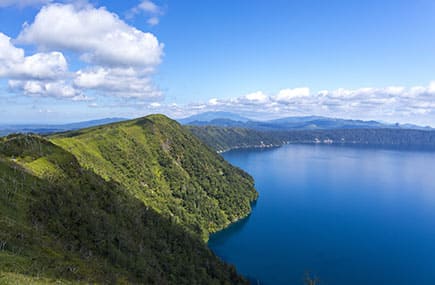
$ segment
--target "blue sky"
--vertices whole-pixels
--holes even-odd
[[[311,0],[301,1],[267,0],[139,1],[98,1],[0,0],[0,123],[67,122],[114,116],[135,117],[158,112],[174,117],[181,117],[202,111],[219,110],[233,111],[256,118],[271,118],[296,115],[319,115],[435,125],[435,8],[435,2],[431,0],[387,0],[381,1]]]

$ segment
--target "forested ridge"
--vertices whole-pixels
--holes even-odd
[[[162,115],[152,115],[140,119],[60,134],[50,137],[51,141],[74,155],[82,167],[91,170],[106,180],[113,180],[125,187],[131,194],[158,212],[182,225],[187,229],[207,239],[209,233],[219,230],[250,213],[250,203],[256,199],[258,194],[254,189],[252,177],[238,168],[232,166],[205,144],[176,122]]]
[[[163,116],[155,115],[140,119],[46,137],[34,135],[12,135],[0,139],[0,284],[42,284],[58,281],[66,283],[135,284],[247,284],[246,280],[236,273],[235,268],[222,262],[209,250],[204,242],[209,233],[221,229],[231,222],[250,214],[250,204],[257,196],[251,177],[239,169],[233,167],[175,122]]]
[[[296,143],[313,144],[365,145],[387,147],[404,147],[420,149],[428,149],[435,150],[435,131],[427,130],[401,129],[344,129],[322,130],[303,130],[281,131],[263,131],[243,128],[233,127],[203,126],[186,126],[189,130],[209,146],[219,151],[225,151],[239,148],[262,147],[277,147],[286,144]]]

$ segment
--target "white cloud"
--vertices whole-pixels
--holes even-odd
[[[149,18],[147,21],[148,24],[152,26],[154,26],[158,24],[159,24],[160,21],[159,18],[154,16],[154,17]]]
[[[161,17],[164,13],[163,9],[150,0],[142,0],[138,5],[131,9],[128,15],[131,18],[140,13],[143,13],[148,17],[147,22],[150,26],[153,26],[159,24],[160,20],[160,15]]]
[[[398,95],[402,94],[405,90],[405,87],[401,86],[391,86],[384,88],[383,92],[386,94],[393,95]]]
[[[268,96],[264,93],[262,91],[259,91],[252,93],[244,95],[244,96],[237,98],[237,100],[246,104],[264,104],[268,102],[269,102],[269,96]]]
[[[28,96],[41,96],[45,97],[66,98],[78,101],[85,100],[89,99],[86,96],[66,82],[62,80],[54,81],[49,81],[25,80],[9,80],[9,87],[13,90],[21,92]]]
[[[45,53],[37,53],[30,56],[25,56],[24,50],[13,45],[10,38],[0,32],[0,77],[9,79],[9,86],[12,90],[20,92],[30,96],[45,96],[63,98],[75,98],[82,94],[76,90],[62,78],[68,77],[68,67],[67,62],[62,53],[56,51]]]
[[[0,33],[0,77],[10,79],[9,85],[10,89],[28,96],[46,96],[78,100],[88,99],[85,94],[89,91],[96,95],[112,97],[133,98],[145,100],[156,100],[162,98],[163,94],[154,84],[151,77],[160,63],[163,55],[163,46],[153,34],[143,32],[125,23],[115,14],[111,13],[104,8],[95,8],[84,1],[79,4],[50,4],[42,8],[36,16],[33,23],[24,25],[22,30],[15,42],[19,43],[36,45],[42,52],[27,56],[22,48],[16,47],[8,36]],[[67,62],[62,52],[73,52],[72,57],[80,60],[86,65],[77,71],[69,71]]]
[[[156,4],[149,0],[145,0],[141,2],[137,7],[141,10],[154,14],[156,14],[160,13],[160,9]]]
[[[152,102],[151,104],[150,102],[150,107],[155,108],[161,107],[161,103],[157,102]]]
[[[87,70],[79,70],[76,74],[74,84],[77,88],[94,89],[104,93],[104,94],[117,97],[145,99],[155,99],[163,96],[161,92],[158,88],[156,88],[149,77],[149,72],[132,68],[106,68],[101,67]]]
[[[159,65],[163,54],[163,46],[153,34],[143,32],[133,27],[128,25],[115,14],[108,11],[104,8],[95,8],[89,5],[82,7],[77,7],[71,4],[51,4],[42,8],[35,18],[33,23],[26,25],[18,37],[18,43],[34,44],[44,49],[58,49],[78,52],[85,61],[104,66],[137,66],[142,67]]]
[[[23,59],[24,57],[24,51],[25,50],[16,48],[11,42],[11,41],[10,37],[9,37],[4,34],[0,32],[0,63],[2,67],[9,62],[17,62]]]
[[[54,79],[58,78],[66,73],[68,68],[66,60],[61,52],[51,52],[49,53],[38,53],[30,56],[24,57],[21,61],[13,63],[6,70],[5,69],[3,75],[0,70],[0,76],[8,76],[8,78],[18,78],[41,79],[41,80],[48,79]]]
[[[97,68],[99,69],[91,70],[87,71],[87,72],[80,70],[76,72],[76,76],[74,82],[76,86],[86,89],[94,89],[102,86],[106,83],[108,74],[107,70],[103,68]]]
[[[219,104],[219,100],[217,98],[213,98],[208,101],[209,105],[214,106],[218,105]]]
[[[51,2],[51,0],[0,0],[0,7],[18,6],[19,7],[35,6],[45,4]]]
[[[310,89],[306,87],[302,87],[304,88],[284,89],[280,91],[279,91],[277,95],[273,97],[274,100],[283,103],[288,103],[292,102],[295,98],[307,97],[310,96]]]
[[[431,81],[433,82],[430,82],[428,89],[428,93],[435,94],[435,81]]]
[[[374,120],[383,120],[391,122],[408,122],[426,125],[432,123],[435,127],[435,83],[431,82],[428,86],[414,86],[410,87],[394,86],[389,86],[382,88],[365,88],[349,89],[341,88],[334,90],[322,90],[316,93],[311,93],[308,88],[300,88],[284,89],[273,94],[269,94],[259,91],[238,97],[226,99],[213,98],[204,103],[194,103],[183,106],[179,105],[176,112],[164,105],[160,106],[160,111],[174,116],[183,117],[197,112],[214,111],[232,111],[249,117],[264,118],[274,118],[288,116],[318,115],[345,118]]]

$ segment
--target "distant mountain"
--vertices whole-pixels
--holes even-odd
[[[244,127],[244,126],[253,121],[246,121],[246,122],[231,120],[232,119],[217,118],[219,119],[215,119],[208,121],[193,121],[189,123],[184,124],[186,125],[197,126],[210,126],[229,127]]]
[[[128,119],[124,118],[120,118],[114,117],[116,118],[106,118],[94,120],[65,124],[61,125],[62,128],[70,130],[86,128],[96,126],[109,124],[124,121]]]
[[[231,112],[215,111],[217,112],[206,112],[194,115],[186,118],[181,119],[177,120],[182,124],[190,124],[195,122],[199,123],[204,122],[209,122],[215,120],[221,121],[224,122],[221,120],[227,120],[239,122],[246,122],[250,120],[250,119]]]
[[[0,125],[0,136],[7,135],[13,133],[25,133],[48,134],[66,131],[74,130],[113,123],[128,120],[124,118],[106,118],[100,119],[87,121],[70,123],[66,124],[8,124]]]
[[[232,149],[249,148],[262,148],[277,147],[287,144],[321,144],[350,145],[369,146],[387,148],[413,149],[422,150],[435,150],[435,131],[409,129],[365,128],[318,130],[305,130],[301,129],[297,130],[272,131],[256,130],[243,128],[208,126],[186,126],[190,131],[205,143],[219,152],[227,151]]]
[[[309,116],[305,117],[289,117],[275,120],[267,121],[267,127],[274,129],[308,129],[312,130],[319,129],[343,129],[366,128],[385,128],[398,127],[395,125],[389,125],[385,124],[375,121],[370,121],[354,120],[334,118],[323,117],[313,116]]]
[[[181,123],[194,126],[207,126],[230,127],[236,127],[264,131],[276,131],[299,130],[323,130],[346,129],[377,129],[381,128],[394,129],[405,129],[428,130],[433,130],[429,127],[425,127],[409,124],[387,124],[372,120],[368,121],[360,120],[355,120],[314,116],[289,117],[265,121],[245,120],[246,121],[232,119],[227,117],[215,118],[206,119],[210,116],[203,116],[200,114],[194,118],[198,120],[185,120]],[[215,113],[215,116],[220,115]]]

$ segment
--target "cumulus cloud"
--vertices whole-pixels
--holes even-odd
[[[9,79],[8,85],[12,90],[21,92],[26,95],[37,96],[45,96],[63,98],[78,98],[82,95],[80,91],[74,89],[71,85],[62,79],[67,76],[68,67],[67,62],[63,54],[55,51],[46,53],[37,53],[30,56],[25,56],[24,50],[13,45],[10,38],[2,33],[0,33],[0,77]]]
[[[219,100],[217,98],[213,98],[209,100],[208,103],[209,105],[214,106],[219,105]]]
[[[270,119],[288,116],[299,116],[314,115],[352,119],[379,120],[392,123],[398,122],[403,123],[412,123],[435,126],[435,81],[425,86],[413,86],[409,87],[397,86],[389,86],[382,88],[363,88],[349,89],[341,88],[330,90],[323,90],[316,92],[310,91],[305,87],[285,89],[270,93],[259,91],[231,98],[212,98],[204,102],[194,102],[186,104],[152,103],[142,101],[132,102],[122,102],[116,106],[132,110],[142,116],[144,112],[155,113],[163,113],[175,118],[181,118],[198,113],[209,111],[226,111],[238,113],[251,118],[262,119]],[[290,102],[281,100],[279,94],[297,94],[293,96],[285,96],[292,98]],[[296,90],[294,93],[287,90]],[[107,105],[97,107],[108,107]]]
[[[143,32],[133,27],[128,25],[115,14],[108,11],[104,8],[95,8],[89,5],[82,7],[77,7],[71,4],[52,4],[42,8],[35,18],[34,23],[26,25],[18,37],[18,42],[28,44],[35,44],[44,49],[55,49],[68,50],[80,53],[83,60],[95,64],[107,66],[155,66],[160,64],[163,53],[163,46],[153,34]]]
[[[74,85],[79,88],[98,90],[112,96],[128,98],[137,98],[144,99],[158,98],[162,96],[162,94],[160,90],[154,86],[149,76],[149,72],[145,70],[139,70],[132,68],[106,68],[101,67],[97,68],[84,70],[79,70],[76,74]]]
[[[163,95],[153,82],[152,76],[163,57],[163,46],[153,34],[143,32],[125,23],[115,14],[108,11],[104,8],[96,8],[85,2],[79,5],[67,4],[49,4],[41,8],[32,23],[25,23],[22,30],[16,40],[12,41],[8,36],[0,33],[0,77],[9,79],[9,89],[31,96],[37,95],[78,100],[88,99],[85,94],[90,90],[94,94],[102,96],[156,100],[161,99]],[[70,71],[64,53],[65,52],[85,65],[78,70]],[[35,45],[40,52],[25,57],[24,49],[16,47],[13,42],[17,44]],[[141,9],[154,10],[152,6],[145,6]]]
[[[283,103],[291,103],[295,98],[308,97],[310,94],[310,89],[305,87],[301,88],[287,89],[280,90],[277,95],[273,97],[273,100],[276,101]]]
[[[64,99],[65,98],[71,99],[75,101],[79,101],[88,100],[88,98],[78,90],[74,88],[68,83],[63,80],[53,81],[24,80],[9,80],[9,87],[13,90],[22,92],[26,95],[31,96],[42,96],[60,98]]]
[[[306,87],[284,89],[271,94],[259,91],[237,97],[224,99],[212,98],[206,102],[192,103],[184,106],[179,105],[175,113],[173,109],[160,106],[160,110],[171,115],[183,114],[178,117],[188,116],[195,113],[209,111],[230,111],[257,118],[276,118],[286,116],[318,115],[358,119],[374,119],[392,122],[405,122],[410,121],[416,123],[426,124],[435,122],[435,81],[425,86],[414,86],[410,87],[396,86],[389,86],[382,88],[365,88],[349,89],[341,88],[333,90],[322,90],[318,92],[312,92]]]
[[[258,91],[256,92],[247,94],[241,97],[237,98],[236,99],[237,102],[241,102],[243,104],[255,104],[253,105],[263,104],[267,103],[269,100],[269,96],[268,96],[264,93],[262,91]]]
[[[39,79],[43,80],[46,79],[54,79],[64,75],[67,70],[67,63],[62,53],[58,52],[52,52],[48,53],[38,53],[30,56],[24,57],[17,61],[7,60],[9,61],[4,61],[0,68],[0,77],[16,78]]]
[[[27,76],[31,78],[44,79],[52,79],[59,78],[59,76],[64,75],[68,68],[66,60],[62,53],[58,52],[52,52],[48,53],[38,53],[24,58],[24,62],[16,66],[15,76],[22,78]],[[14,75],[12,73],[12,78]]]
[[[22,49],[16,48],[11,42],[11,38],[0,32],[0,68],[2,68],[3,72],[7,72],[5,70],[11,67],[9,67],[12,63],[21,61],[24,57],[24,50]]]
[[[407,88],[402,86],[391,86],[383,88],[338,89],[317,94],[314,98],[324,107],[327,114],[344,114],[348,116],[353,116],[358,115],[367,118],[380,118],[388,120],[401,119],[417,114],[427,114],[434,113],[435,99],[435,90],[431,89],[432,82],[427,86],[415,86]]]

